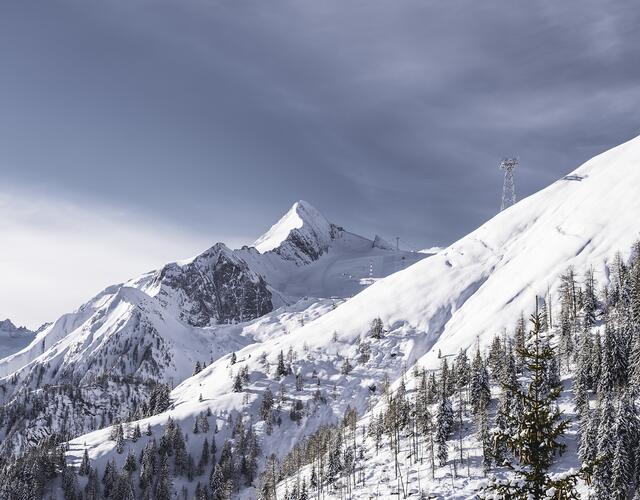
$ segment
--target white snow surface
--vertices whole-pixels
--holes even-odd
[[[422,362],[427,367],[436,368],[438,348],[448,355],[475,344],[477,338],[483,346],[505,327],[512,327],[521,312],[533,312],[535,295],[545,296],[548,288],[570,264],[582,272],[593,264],[600,280],[606,280],[609,269],[601,264],[620,250],[625,253],[640,236],[640,138],[636,138],[588,161],[572,173],[499,214],[476,230],[433,256],[377,282],[333,312],[306,327],[299,335],[322,342],[321,333],[338,328],[342,336],[354,339],[365,331],[370,321],[378,315],[391,330],[407,324],[424,334],[424,339],[435,344]]]
[[[285,229],[302,231],[319,255],[317,260],[300,259],[290,253],[296,247],[284,236],[274,248],[262,254],[251,246],[233,251],[220,242],[197,257],[175,263],[179,269],[197,259],[220,253],[235,262],[246,261],[253,280],[264,277],[272,293],[274,309],[313,297],[341,299],[353,296],[364,289],[362,280],[371,274],[376,278],[384,277],[427,257],[419,253],[390,251],[374,248],[371,240],[340,229],[332,240],[331,225],[316,209],[306,202],[298,200],[278,223],[260,240],[264,240],[268,234],[284,234]],[[158,269],[124,283],[108,287],[75,311],[64,315],[38,333],[32,342],[7,352],[0,360],[0,379],[7,377],[17,371],[32,367],[35,362],[50,363],[53,358],[66,360],[62,364],[67,367],[87,359],[89,352],[96,353],[106,344],[95,340],[98,333],[105,339],[118,334],[124,326],[130,325],[127,335],[131,334],[133,311],[142,311],[142,317],[149,320],[160,336],[178,349],[175,361],[171,363],[166,374],[177,383],[189,375],[193,367],[191,349],[217,359],[217,340],[212,346],[210,335],[200,328],[185,325],[177,319],[183,304],[182,292],[169,290],[160,301],[161,282]],[[227,353],[232,346],[228,345],[219,352]],[[115,307],[122,302],[127,303],[130,307]],[[286,248],[285,256],[278,253],[282,248]],[[69,348],[75,351],[73,357],[69,353]],[[274,244],[278,237],[269,241]],[[98,323],[106,328],[97,328]],[[232,347],[237,348],[247,342]]]
[[[256,417],[261,393],[269,386],[275,394],[281,385],[286,394],[311,404],[312,414],[299,426],[284,418],[283,426],[267,437],[256,424],[264,454],[276,453],[281,456],[302,436],[341,417],[349,404],[367,419],[367,411],[379,402],[378,395],[370,396],[369,386],[379,385],[384,375],[397,382],[404,369],[417,363],[430,370],[440,364],[437,354],[450,355],[479,343],[483,348],[504,328],[512,328],[521,312],[533,312],[535,295],[545,295],[549,286],[572,264],[579,273],[594,265],[600,283],[608,279],[607,261],[620,249],[624,254],[639,237],[640,221],[640,138],[636,138],[590,160],[569,175],[502,212],[476,230],[435,255],[374,283],[362,292],[314,320],[275,337],[267,335],[238,351],[238,366],[230,366],[228,356],[221,357],[196,376],[188,378],[172,391],[175,409],[142,421],[141,425],[151,424],[157,439],[169,414],[186,430],[191,428],[195,415],[209,407],[217,415],[220,428],[219,445],[230,432],[225,427],[226,414],[233,413]],[[68,457],[72,463],[78,463],[85,448],[100,469],[111,456],[122,466],[125,456],[114,453],[115,442],[108,440],[109,428],[78,437],[71,442]],[[365,364],[355,364],[358,337],[366,337],[370,323],[377,316],[382,318],[386,331],[383,339],[371,342],[371,359]],[[293,371],[302,375],[305,385],[302,391],[296,393],[292,375],[279,380],[273,375],[278,352],[294,352]],[[251,381],[244,394],[232,393],[232,372],[247,364]],[[311,400],[316,387],[313,372],[317,374],[329,404],[314,406]],[[196,457],[204,436],[191,436],[189,446]],[[340,373],[345,357],[354,360],[354,370],[348,375]],[[127,442],[138,454],[149,437],[134,443]],[[268,367],[259,359],[264,352]]]

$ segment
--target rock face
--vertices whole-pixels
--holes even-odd
[[[10,319],[0,321],[0,359],[10,355],[28,345],[34,337],[35,333],[24,327],[16,327]]]
[[[250,269],[246,262],[239,258],[223,244],[219,243],[186,264],[171,263],[167,265],[158,272],[156,280],[160,282],[161,287],[157,297],[161,300],[174,292],[178,292],[178,303],[180,307],[179,318],[193,326],[206,326],[218,323],[240,322],[256,318],[270,312],[273,308],[271,294],[264,279]]]
[[[376,234],[374,238],[372,246],[375,248],[377,248],[385,250],[395,250],[395,246],[394,246],[380,236]]]
[[[266,233],[253,244],[260,253],[274,252],[285,260],[293,261],[300,265],[308,264],[319,259],[329,248],[332,242],[338,238],[344,233],[344,229],[327,221],[325,217],[307,202],[300,200],[294,204],[288,212]]]
[[[6,320],[0,321],[0,336],[5,337],[32,336],[34,333],[25,327],[19,327],[15,326],[11,320],[7,318]]]

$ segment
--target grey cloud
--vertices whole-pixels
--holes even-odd
[[[84,2],[6,3],[0,8],[0,59],[5,60],[0,99],[0,155],[0,174],[17,184],[48,183],[55,190],[132,205],[165,220],[178,221],[213,235],[236,233],[248,239],[259,234],[296,198],[308,199],[334,221],[360,232],[402,237],[420,247],[451,242],[485,221],[499,206],[501,178],[496,166],[501,156],[518,154],[523,164],[518,176],[518,194],[531,194],[595,154],[640,133],[636,112],[640,99],[640,10],[633,3],[587,1],[514,3],[510,2],[341,1],[219,2],[201,0],[184,2],[113,2],[89,5]]]

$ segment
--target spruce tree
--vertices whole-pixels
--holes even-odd
[[[161,456],[160,472],[156,486],[154,500],[170,500],[171,496],[171,489],[169,475],[169,470],[166,456]]]
[[[243,388],[242,379],[239,373],[235,375],[235,376],[233,384],[233,391],[237,393],[242,392]]]
[[[461,349],[457,357],[455,362],[456,374],[457,375],[456,380],[458,388],[465,388],[469,384],[470,380],[470,368],[467,356],[465,349]],[[425,386],[426,389],[426,383]]]
[[[618,440],[615,446],[611,467],[611,481],[610,490],[612,498],[621,499],[627,499],[631,486],[632,470],[631,458],[623,441],[624,440]]]
[[[520,317],[516,325],[514,337],[515,345],[515,352],[518,372],[521,373],[524,367],[520,354],[523,350],[525,346],[526,332],[526,323],[525,319],[524,314],[521,313]]]
[[[89,475],[89,474],[91,470],[90,462],[87,449],[85,448],[83,455],[83,456],[79,469],[78,474],[82,476],[84,476]]]
[[[284,360],[284,355],[282,350],[281,350],[278,355],[276,374],[279,377],[283,377],[288,375],[288,370],[286,367]]]
[[[116,452],[120,454],[124,451],[124,432],[122,424],[119,424],[116,428],[116,438],[115,436],[116,444]]]
[[[213,467],[210,474],[209,481],[209,488],[211,489],[212,497],[211,495],[212,500],[223,500],[225,492],[225,482],[221,467],[214,463]]]
[[[591,333],[589,329],[585,328],[581,337],[578,357],[577,358],[577,365],[575,369],[575,386],[579,386],[582,390],[587,391],[594,388],[594,381],[592,373],[593,341]]]
[[[205,437],[197,469],[197,474],[199,475],[203,474],[207,467],[209,463],[209,456],[210,458],[209,449],[209,444],[207,438]]]
[[[480,410],[488,405],[491,396],[488,373],[479,350],[477,350],[471,367],[470,394],[470,402],[474,414],[478,414]]]
[[[378,317],[372,321],[369,332],[369,336],[374,339],[381,339],[384,331],[383,326],[382,320]]]
[[[504,365],[504,350],[503,341],[499,335],[496,335],[493,340],[489,350],[488,359],[488,365],[490,369],[491,375],[494,380],[498,382],[500,380],[500,376],[502,369]]]
[[[514,472],[514,479],[496,480],[486,488],[490,491],[507,498],[543,498],[547,491],[555,491],[555,498],[565,498],[576,495],[575,488],[578,474],[571,474],[559,479],[552,478],[547,471],[554,461],[554,456],[563,451],[566,446],[561,440],[568,426],[568,421],[562,419],[562,413],[553,405],[561,393],[558,387],[543,392],[546,370],[554,355],[553,349],[541,337],[540,327],[541,323],[539,315],[534,315],[531,320],[533,327],[531,343],[520,353],[531,379],[526,391],[516,387],[505,387],[513,392],[515,398],[522,400],[523,410],[521,418],[507,417],[508,425],[516,432],[496,430],[494,437],[495,443],[504,446],[510,456],[505,458],[504,464]]]
[[[581,412],[580,429],[580,439],[578,451],[579,456],[582,463],[587,465],[594,464],[597,456],[597,441],[599,425],[599,413],[596,411],[591,409]]]
[[[442,466],[446,465],[448,458],[448,452],[447,441],[453,430],[454,418],[452,406],[447,396],[443,394],[436,414],[436,426],[435,441],[437,446],[437,450],[436,454],[440,465]]]
[[[137,462],[134,454],[132,450],[129,450],[127,457],[124,464],[123,469],[125,471],[129,474],[131,474],[137,470]]]
[[[596,321],[596,314],[598,307],[598,301],[596,295],[597,284],[595,280],[593,268],[590,268],[585,277],[584,298],[584,303],[583,307],[584,313],[584,317],[583,321],[586,328],[592,327]]]
[[[613,327],[610,321],[607,321],[604,334],[604,340],[602,344],[602,353],[600,367],[600,375],[598,385],[598,392],[601,396],[610,394],[613,390],[616,384],[615,362],[614,358],[615,352]]]
[[[97,472],[95,470],[91,470],[88,476],[88,480],[86,485],[84,489],[85,500],[101,500],[104,498],[101,493],[100,483],[99,481]]]

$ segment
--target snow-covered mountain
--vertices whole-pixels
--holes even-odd
[[[31,393],[36,398],[44,397],[41,387],[52,387],[61,393],[47,394],[47,398],[64,398],[64,405],[69,403],[63,388],[73,388],[79,414],[91,414],[92,418],[78,417],[70,424],[64,423],[64,432],[74,435],[128,415],[154,383],[177,384],[192,374],[196,363],[208,364],[265,336],[271,339],[291,329],[291,307],[300,321],[318,316],[342,300],[359,292],[373,281],[422,259],[424,255],[375,247],[373,241],[348,232],[329,222],[308,203],[300,201],[256,244],[260,248],[248,247],[233,251],[220,242],[194,258],[172,263],[122,284],[108,287],[74,312],[66,314],[40,332],[23,348],[0,360],[0,398],[11,413],[21,414],[26,404],[21,395]],[[12,423],[12,429],[5,429],[4,450],[38,438],[51,420],[50,431],[61,431],[58,420],[50,418],[48,406],[44,404],[27,419]],[[109,398],[115,382],[122,384],[131,400],[119,405]],[[278,326],[268,335],[253,325],[263,325],[265,318]]]
[[[35,335],[36,334],[25,327],[16,327],[9,318],[4,320],[0,321],[0,359],[22,349],[32,341]]]
[[[327,221],[321,213],[308,203],[302,200],[295,203],[291,208],[282,218],[254,243],[256,250],[262,254],[272,251],[287,259],[306,263],[317,260],[321,255],[327,252],[333,241],[343,233],[343,229]]]
[[[298,440],[323,425],[337,421],[349,406],[365,419],[380,400],[380,388],[385,377],[397,384],[400,376],[414,365],[433,370],[440,363],[438,352],[446,356],[475,345],[486,346],[496,333],[513,325],[522,312],[531,312],[536,296],[557,295],[558,276],[570,266],[583,270],[595,265],[599,282],[607,282],[609,273],[608,261],[617,250],[627,251],[638,237],[640,206],[640,137],[589,160],[577,170],[491,219],[480,228],[434,255],[377,281],[349,300],[284,335],[256,340],[237,352],[237,364],[222,356],[196,375],[183,381],[171,394],[173,409],[137,422],[142,427],[150,426],[151,435],[125,445],[137,456],[152,437],[159,439],[170,416],[184,431],[193,428],[194,421],[211,410],[220,434],[207,436],[221,444],[232,436],[232,422],[242,416],[259,436],[264,454],[284,455]],[[257,243],[258,249],[245,248],[237,254],[284,299],[299,294],[300,283],[329,290],[338,286],[342,266],[352,261],[362,275],[361,266],[384,251],[368,240],[369,255],[357,255],[350,261],[348,255],[366,242],[312,216],[317,223],[305,230],[304,217],[313,212],[300,203]],[[96,468],[103,471],[108,459],[122,466],[126,455],[118,454],[106,428],[71,440],[68,459],[77,464],[86,448]],[[271,430],[260,416],[262,400],[267,390],[282,394],[278,400],[283,410],[305,408],[304,418],[283,418],[280,426]],[[381,339],[368,338],[371,321],[379,316],[385,329]],[[195,434],[189,437],[188,450],[196,457],[206,436]],[[196,487],[183,478],[175,478],[174,489]],[[277,259],[286,259],[301,270],[273,265]],[[293,370],[278,375],[283,355]],[[314,262],[320,262],[326,253],[326,267],[312,271]],[[386,261],[383,255],[380,268],[389,270],[397,263]],[[248,375],[238,391],[240,369]],[[288,246],[281,256],[277,251],[286,241]],[[340,259],[330,261],[333,251]],[[248,497],[256,496],[246,489]]]

